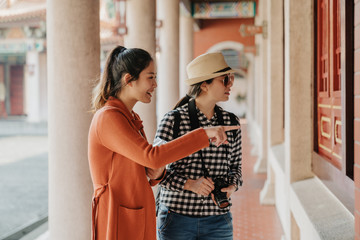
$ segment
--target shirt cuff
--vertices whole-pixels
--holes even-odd
[[[183,191],[185,183],[187,179],[183,176],[182,176],[176,175],[178,176],[174,176],[172,180],[167,185],[166,183],[166,188],[173,191],[179,191],[177,192]]]
[[[166,174],[166,170],[165,168],[161,176],[162,177],[160,177],[156,179],[150,179],[149,182],[151,186],[155,186],[156,185],[161,181],[163,180]]]
[[[237,180],[237,178],[235,177],[230,177],[229,181],[230,185],[235,185],[236,189],[235,191],[237,191],[240,185],[241,187],[242,183],[242,182]]]

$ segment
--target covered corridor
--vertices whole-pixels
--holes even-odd
[[[142,117],[148,138],[151,142],[159,120],[185,92],[183,81],[186,76],[186,64],[203,52],[237,50],[239,76],[247,85],[241,85],[233,100],[246,102],[246,119],[249,124],[244,124],[243,159],[244,186],[234,196],[234,223],[236,239],[337,240],[360,240],[360,35],[360,0],[349,1],[331,0],[275,0],[223,1],[217,5],[215,0],[114,0],[110,1],[122,12],[117,15],[115,32],[121,35],[123,42],[115,42],[129,48],[136,47],[146,49],[156,58],[158,82],[157,92],[151,104],[137,106],[134,110]],[[27,121],[41,118],[40,103],[46,102],[49,146],[49,231],[43,235],[44,239],[89,239],[91,232],[91,201],[92,189],[87,156],[87,141],[89,126],[92,116],[89,110],[92,89],[102,70],[102,58],[109,49],[104,49],[104,42],[100,35],[102,26],[99,1],[47,0],[46,5],[46,25],[33,26],[32,30],[46,31],[46,47],[27,55],[27,63],[24,74],[26,86],[34,87],[26,96],[38,96],[37,91],[42,89],[41,81],[33,81],[40,71],[46,76],[46,101],[39,98],[33,99],[27,108]],[[193,6],[207,6],[211,3],[215,4],[223,15],[224,19],[195,19]],[[252,8],[247,17],[229,17],[240,3]],[[253,31],[251,36],[243,37],[240,30],[243,24]],[[37,66],[46,61],[47,74]],[[8,80],[0,79],[0,83],[9,88]],[[3,32],[7,36],[13,37],[11,29]],[[229,104],[229,111],[235,111],[240,109]],[[0,94],[0,104],[4,104],[4,94]],[[242,62],[247,73],[242,76]],[[39,56],[44,57],[32,64]],[[230,25],[232,29],[224,32]]]

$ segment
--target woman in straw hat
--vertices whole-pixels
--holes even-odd
[[[233,238],[232,217],[230,211],[231,202],[229,197],[242,184],[241,163],[241,130],[239,129],[233,133],[227,132],[227,138],[230,144],[218,146],[211,144],[206,148],[168,165],[166,175],[160,184],[160,190],[158,194],[158,216],[157,221],[158,239],[164,240],[215,239],[227,240]],[[216,105],[217,102],[228,101],[234,78],[234,71],[226,63],[221,53],[208,53],[195,58],[187,67],[188,78],[186,82],[190,87],[188,95],[179,101],[174,110],[167,113],[161,122],[156,135],[155,142],[169,142],[197,127],[204,127],[220,125],[240,125],[238,118],[233,114],[224,110]]]
[[[199,150],[209,145],[209,139],[215,139],[217,145],[227,143],[226,131],[237,127],[213,127],[197,129],[180,138],[158,147],[154,147],[147,142],[141,119],[132,109],[137,102],[149,103],[155,88],[157,87],[155,69],[153,60],[149,53],[141,49],[128,49],[118,46],[109,54],[102,78],[94,92],[93,103],[94,114],[89,131],[88,150],[91,175],[94,188],[92,207],[92,238],[97,240],[106,239],[115,239],[122,240],[137,239],[156,240],[156,227],[154,197],[151,187],[160,181],[164,174],[164,166]]]

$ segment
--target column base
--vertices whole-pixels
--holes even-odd
[[[259,157],[256,163],[255,163],[253,171],[256,173],[266,173],[267,171],[267,162],[266,158],[260,157]]]
[[[250,154],[252,155],[250,156],[257,156],[258,155],[258,151],[256,145],[254,145],[251,150]]]
[[[265,183],[263,188],[260,193],[260,203],[263,205],[275,205],[275,194],[274,183],[272,183],[270,179],[267,179]]]

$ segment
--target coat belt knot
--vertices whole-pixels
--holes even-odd
[[[96,240],[96,228],[98,209],[98,205],[100,197],[105,191],[108,184],[103,185],[101,184],[94,184],[94,192],[92,200],[92,240]]]

